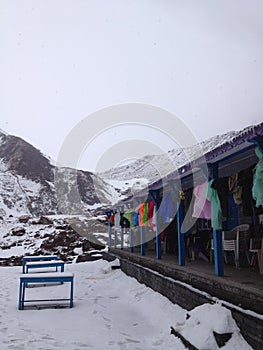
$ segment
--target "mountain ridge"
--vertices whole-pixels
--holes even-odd
[[[77,208],[73,208],[72,203],[70,200],[74,185],[78,192],[82,202],[86,211],[90,210],[94,206],[110,204],[111,193],[114,189],[93,173],[86,171],[67,168],[58,168],[51,164],[50,160],[41,153],[41,151],[19,137],[0,131],[0,216],[27,214],[39,215],[51,213],[61,213],[61,209],[58,204],[58,188],[55,188],[55,175],[59,172],[66,175],[60,178],[60,190],[63,186],[64,203],[62,209],[67,212],[77,212]],[[98,197],[96,188],[101,189]]]

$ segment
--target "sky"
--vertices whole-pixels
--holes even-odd
[[[10,134],[20,136],[56,161],[65,141],[75,128],[95,114],[96,133],[86,142],[89,146],[83,149],[77,162],[80,167],[96,171],[97,163],[109,149],[119,144],[128,150],[132,139],[137,141],[136,151],[131,158],[136,158],[150,152],[156,153],[155,146],[163,152],[173,148],[177,142],[160,127],[154,132],[151,124],[143,125],[143,116],[135,128],[127,128],[127,121],[121,122],[116,126],[111,114],[101,116],[99,112],[117,105],[136,104],[153,106],[164,111],[163,123],[166,123],[166,112],[180,120],[197,141],[232,130],[237,130],[262,121],[263,109],[262,95],[263,87],[263,2],[258,0],[72,0],[0,0],[0,128]],[[88,157],[83,155],[90,146]],[[111,126],[103,127],[111,120]],[[148,147],[142,147],[148,139]],[[118,159],[119,164],[126,159]]]

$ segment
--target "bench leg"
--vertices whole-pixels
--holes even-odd
[[[59,266],[61,267],[61,272],[64,272],[64,265]],[[63,282],[60,283],[63,284]]]
[[[25,273],[28,274],[29,268],[30,267],[26,265],[25,268]],[[27,284],[26,282],[25,287],[28,288],[28,283]]]
[[[25,295],[25,288],[29,286],[25,283],[23,283],[22,294],[22,309],[24,309],[24,305]]]
[[[24,308],[24,304],[25,290],[25,282],[24,284],[21,280],[20,282],[19,291],[19,302],[18,309],[21,310]]]
[[[18,309],[21,310],[22,308],[22,301],[21,303],[22,295],[22,283],[20,280],[19,291],[19,298]]]
[[[26,271],[24,271],[28,274],[29,267],[27,265],[25,268]],[[25,287],[28,288],[28,284],[26,282]]]
[[[74,307],[73,306],[73,279],[71,282],[70,298],[70,308]]]

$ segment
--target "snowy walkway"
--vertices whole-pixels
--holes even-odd
[[[75,295],[73,308],[46,308],[42,309],[32,308],[21,311],[17,310],[18,296],[18,276],[21,271],[21,267],[4,267],[0,268],[1,281],[0,286],[0,341],[2,350],[21,350],[25,349],[50,350],[56,349],[71,350],[91,349],[96,350],[160,350],[180,350],[185,348],[179,340],[170,334],[170,326],[174,326],[178,322],[183,323],[187,312],[159,294],[140,284],[134,279],[127,276],[120,270],[111,270],[111,264],[103,260],[92,262],[66,265],[66,271],[75,272]],[[60,296],[68,291],[66,285],[30,288],[27,291],[29,297],[39,298],[44,291],[44,298],[48,292],[50,297]],[[220,349],[224,350],[243,349],[251,349],[244,341],[237,331],[231,343]],[[197,336],[202,339],[205,345],[212,341],[206,333],[210,330],[199,328]],[[189,330],[195,333],[193,317]]]

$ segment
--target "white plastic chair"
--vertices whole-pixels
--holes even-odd
[[[248,244],[250,237],[250,224],[242,224],[237,226],[230,231],[222,231],[222,243],[224,258],[226,265],[228,262],[228,256],[227,252],[234,252],[234,257],[236,268],[239,268],[239,257],[241,252],[245,253],[249,266],[250,264],[250,260],[249,253]],[[211,239],[210,258],[210,262],[212,262],[212,257],[214,248],[213,239]]]
[[[227,252],[234,252],[234,257],[236,268],[238,268],[239,264],[239,254],[238,247],[237,234],[235,235],[234,239],[225,239],[225,236],[228,232],[225,233],[223,230],[222,235],[222,242],[223,248],[224,258],[226,265],[228,262],[228,256]],[[233,235],[232,231],[229,232],[231,233],[233,237]]]

